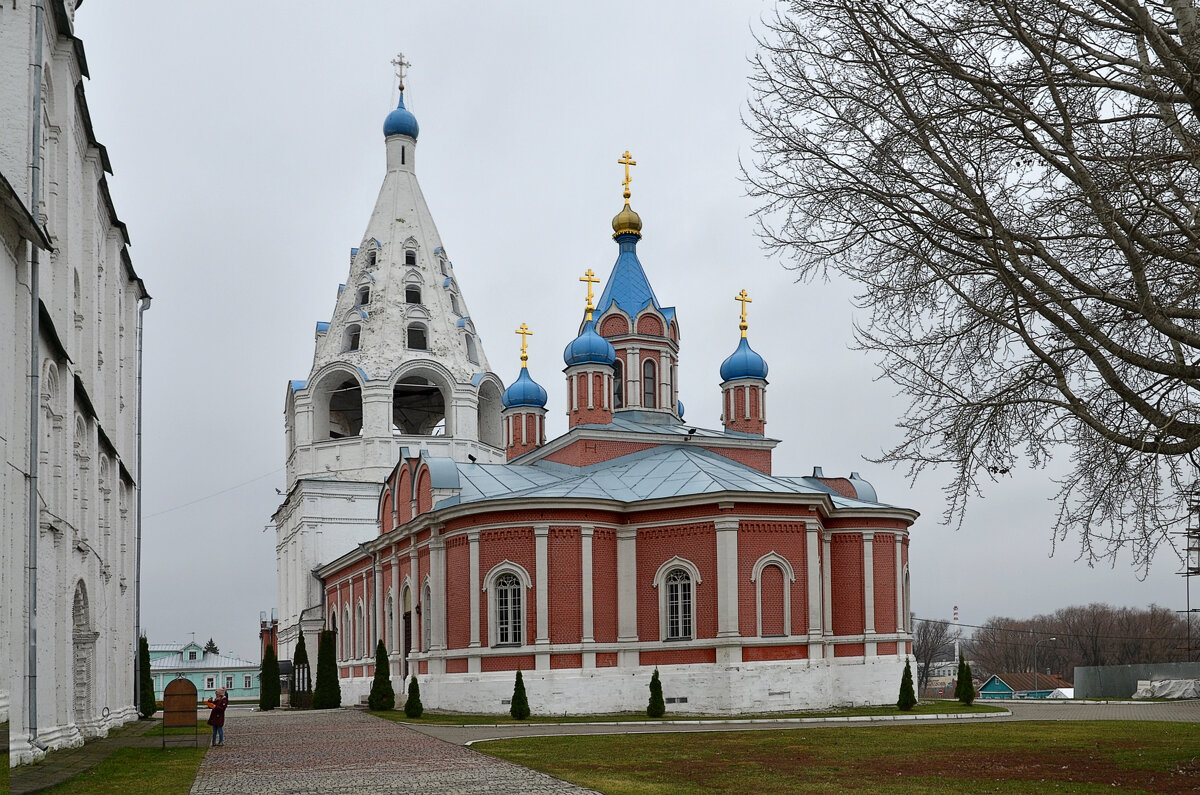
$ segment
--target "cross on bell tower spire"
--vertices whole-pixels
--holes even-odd
[[[741,302],[741,313],[739,327],[743,338],[747,336],[747,329],[748,329],[746,304],[752,302],[752,300],[745,289],[742,289],[739,295],[735,296],[735,301]]]
[[[623,155],[617,162],[625,167],[624,172],[625,176],[622,183],[624,190],[623,197],[627,206],[632,195],[629,187],[631,182],[630,167],[636,165],[636,161],[632,159],[630,152],[626,150]]]
[[[397,56],[391,62],[395,69],[396,77],[398,78],[400,91],[404,91],[404,82],[407,68],[411,66],[411,63],[406,61],[402,53],[397,53]]]

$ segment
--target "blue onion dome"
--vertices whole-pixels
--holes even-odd
[[[768,372],[768,366],[764,359],[756,352],[750,348],[746,337],[742,337],[738,347],[735,352],[725,359],[720,368],[720,375],[723,381],[727,381],[748,378],[765,379]]]
[[[405,108],[403,97],[403,90],[400,91],[398,107],[387,115],[383,127],[385,137],[396,135],[405,135],[416,139],[419,132],[419,125],[414,115]]]
[[[564,349],[564,360],[567,366],[591,363],[613,365],[616,359],[615,349],[608,341],[595,332],[593,326],[589,324],[585,327],[584,331]]]
[[[684,417],[685,408],[682,401],[678,399],[677,404],[677,415],[681,421]]]
[[[517,380],[505,390],[501,397],[503,408],[528,407],[545,408],[548,398],[547,391],[531,378],[526,367],[522,367]]]

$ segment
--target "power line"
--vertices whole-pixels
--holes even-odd
[[[1052,634],[1061,637],[1113,640],[1150,641],[1170,640],[1178,638],[1159,635],[1149,636],[1096,635],[1066,632],[1055,629],[1037,629],[1033,628],[1015,629],[1003,627],[975,625],[965,624],[936,619],[928,619],[914,616],[914,620],[925,621],[931,623],[986,630],[993,632],[1004,632],[1022,635],[1045,634]]]
[[[274,475],[283,471],[284,467],[279,467],[267,473],[190,501],[173,507],[145,515],[143,519],[152,518],[176,511],[213,498]]]

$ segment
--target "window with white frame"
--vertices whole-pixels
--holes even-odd
[[[679,568],[670,571],[666,578],[667,631],[666,640],[691,639],[693,635],[693,619],[692,584],[690,575],[686,570]]]
[[[356,642],[355,650],[356,658],[361,659],[365,656],[365,636],[366,626],[363,602],[360,600],[357,605],[356,612],[356,626],[355,630]]]
[[[209,675],[205,677],[205,690],[214,690],[215,688],[216,677],[213,675]]]
[[[428,651],[431,646],[432,618],[431,601],[432,603],[432,594],[430,586],[426,585],[424,589],[421,608],[422,616],[422,651]]]
[[[252,688],[253,684],[253,676],[250,674],[245,674],[243,677],[243,688],[248,690]]]
[[[226,690],[234,688],[234,675],[225,675],[225,682],[224,686]]]
[[[496,608],[496,641],[498,645],[518,645],[522,643],[522,624],[523,620],[522,585],[514,573],[505,573],[496,579],[494,589]]]
[[[188,653],[188,660],[193,661],[197,660],[197,651],[191,649]]]
[[[698,567],[687,559],[675,556],[661,565],[655,575],[652,586],[658,591],[659,625],[659,638],[666,641],[687,640],[696,638],[696,590],[702,581]]]

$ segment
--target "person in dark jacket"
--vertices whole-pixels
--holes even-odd
[[[217,688],[215,698],[206,702],[211,709],[207,723],[213,727],[212,747],[223,746],[224,732],[225,712],[228,705],[228,698],[226,694],[226,688]]]

